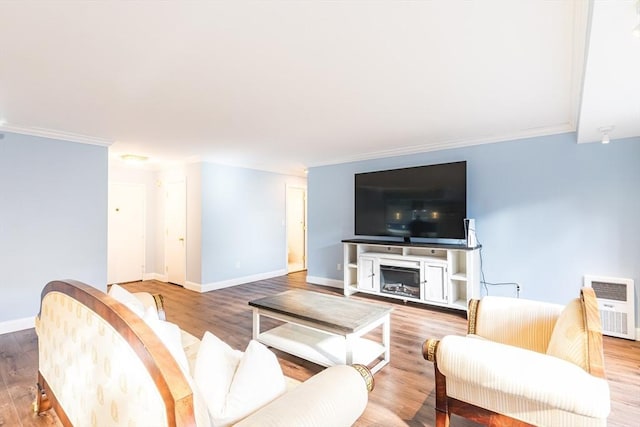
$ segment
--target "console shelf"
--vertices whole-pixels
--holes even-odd
[[[480,298],[479,247],[471,248],[461,245],[391,242],[373,240],[351,239],[342,241],[344,248],[344,295],[348,296],[358,292],[461,310],[467,310],[468,301],[473,298]]]

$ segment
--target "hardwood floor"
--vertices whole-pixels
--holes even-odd
[[[381,298],[358,295],[354,298],[394,305],[391,323],[391,363],[375,375],[376,387],[370,395],[368,407],[355,426],[430,426],[434,424],[434,389],[433,366],[421,357],[421,344],[427,338],[438,338],[448,334],[465,334],[467,321],[461,314],[448,311],[442,311],[415,304],[404,304]],[[199,338],[207,329],[237,349],[244,349],[251,338],[252,316],[247,301],[291,288],[299,288],[340,295],[341,290],[307,284],[305,280],[306,271],[285,276],[201,294],[176,286],[154,281],[130,283],[124,286],[130,290],[163,293],[168,319]],[[35,384],[37,369],[37,339],[34,329],[0,335],[0,426],[46,426],[59,425],[54,413],[37,418],[31,410],[31,403],[35,395]],[[604,337],[606,370],[611,390],[612,409],[608,426],[637,426],[640,419],[640,343],[616,338]],[[296,379],[304,380],[324,368],[275,350],[285,374]],[[451,426],[466,427],[476,424],[453,416]],[[264,319],[263,325],[268,326],[268,319]]]

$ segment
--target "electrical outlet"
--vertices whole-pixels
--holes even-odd
[[[337,265],[337,270],[340,271],[342,270],[342,265],[343,264],[339,263]]]

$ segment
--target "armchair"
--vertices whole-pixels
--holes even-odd
[[[423,357],[434,364],[436,388],[436,426],[447,426],[452,413],[486,425],[519,426],[529,425],[550,426],[564,425],[605,426],[610,409],[609,387],[604,373],[601,325],[595,294],[591,288],[582,288],[580,297],[565,306],[521,299],[488,296],[480,300],[470,300],[468,314],[468,336],[445,336],[442,340],[428,339],[423,343]]]

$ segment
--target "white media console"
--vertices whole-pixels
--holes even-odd
[[[392,242],[353,239],[342,241],[344,248],[344,296],[360,292],[461,310],[467,310],[468,301],[473,298],[480,299],[480,266],[479,247],[471,248],[461,245]]]

